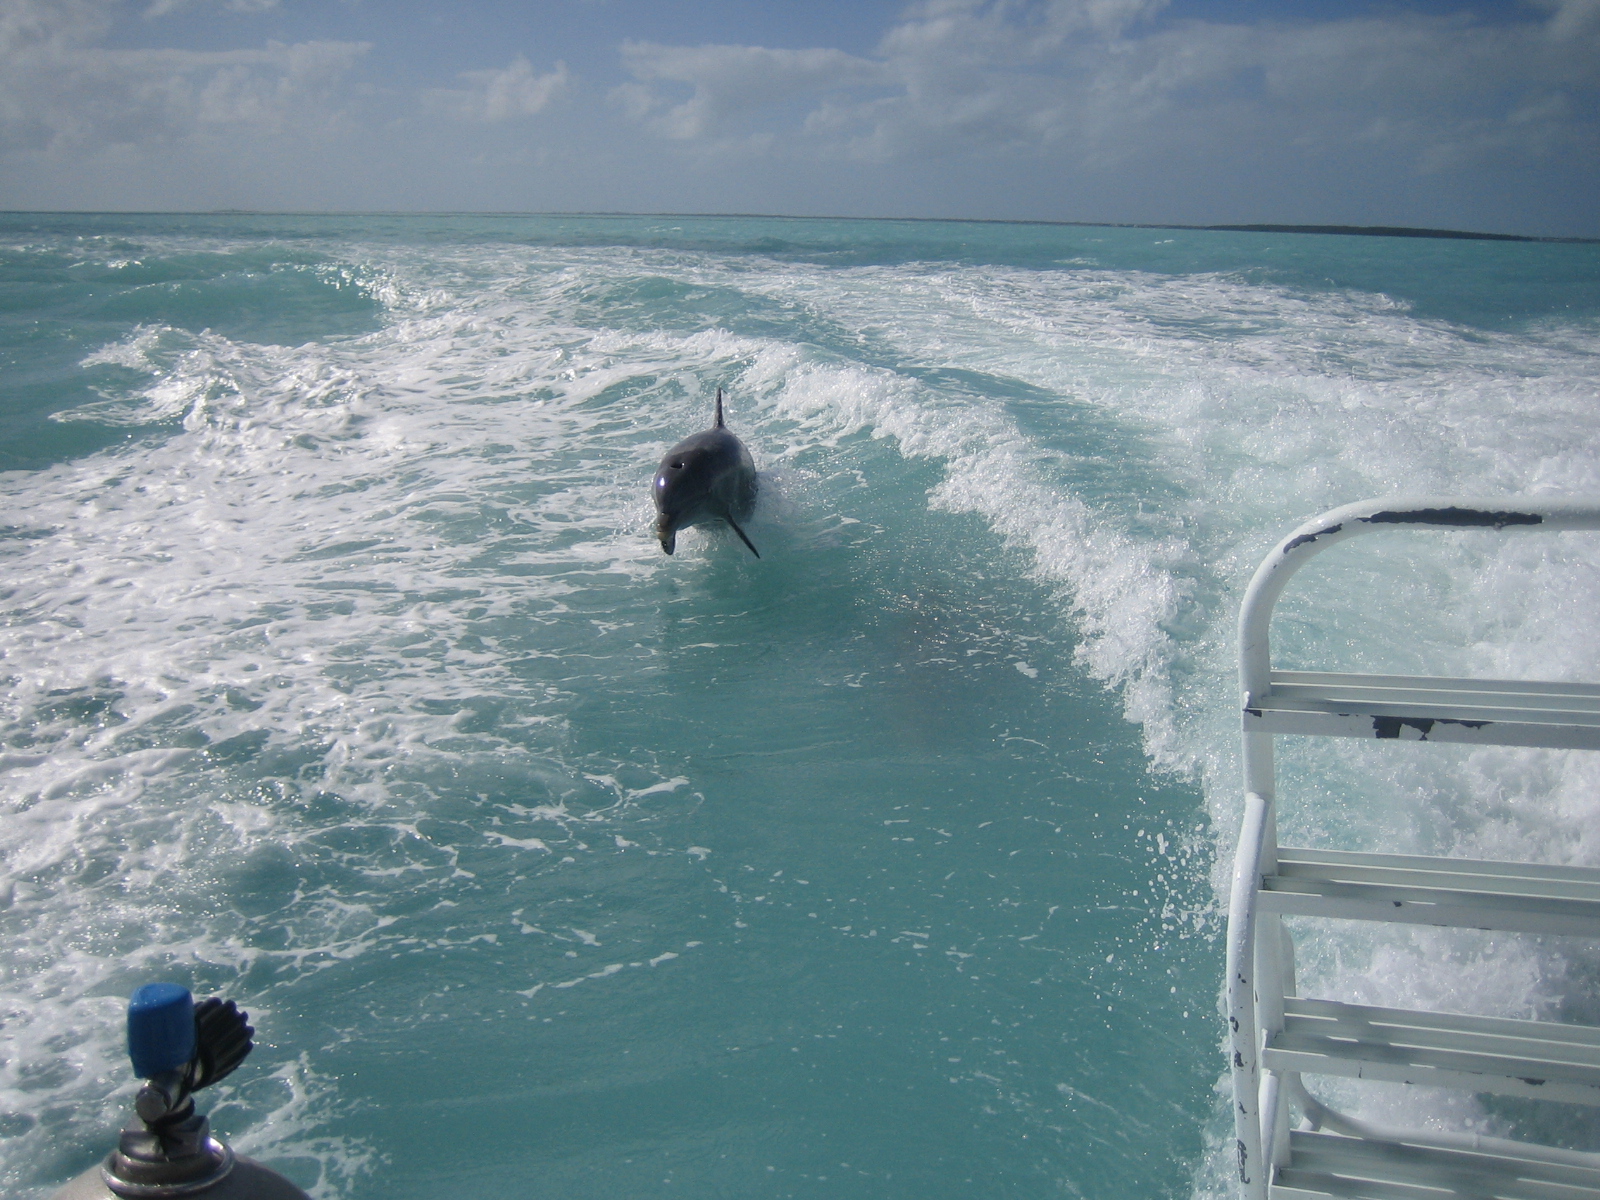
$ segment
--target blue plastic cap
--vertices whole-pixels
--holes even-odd
[[[185,987],[169,983],[154,983],[141,986],[130,999],[128,1011],[128,1048],[136,1077],[150,1079],[166,1071],[180,1069],[195,1056],[196,1040],[193,997]]]

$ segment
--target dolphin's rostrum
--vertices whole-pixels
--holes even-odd
[[[725,429],[721,391],[717,391],[714,427],[693,435],[674,446],[660,462],[652,490],[657,513],[656,532],[665,553],[673,554],[677,532],[686,527],[724,520],[758,559],[760,555],[739,524],[753,511],[757,490],[756,472],[750,454],[740,439]]]

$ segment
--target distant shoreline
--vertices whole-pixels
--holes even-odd
[[[1159,228],[1200,229],[1215,231],[1291,233],[1421,238],[1532,242],[1578,243],[1590,244],[1600,243],[1600,238],[1539,236],[1390,226],[1297,225],[1244,224],[1238,225],[1182,226],[1160,226]]]
[[[692,213],[603,211],[585,212],[552,211],[386,210],[258,210],[229,208],[212,210],[0,210],[0,216],[248,216],[365,217],[574,217],[590,218],[759,219],[798,221],[854,221],[1021,225],[1065,227],[1255,233],[1277,233],[1570,244],[1600,244],[1600,237],[1542,236],[1397,226],[1365,226],[1326,224],[1190,224],[949,217],[877,217],[756,213]]]

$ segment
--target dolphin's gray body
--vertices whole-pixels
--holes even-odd
[[[677,532],[685,527],[724,520],[758,559],[759,553],[738,523],[753,511],[757,489],[756,473],[750,454],[740,439],[725,429],[722,406],[722,391],[717,390],[714,426],[681,441],[664,456],[657,471],[652,489],[657,513],[656,532],[665,553],[673,554]]]

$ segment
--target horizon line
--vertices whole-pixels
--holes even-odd
[[[631,212],[620,210],[506,210],[256,209],[224,208],[216,209],[133,210],[81,209],[0,209],[0,216],[286,216],[325,217],[542,217],[720,219],[756,219],[798,221],[852,221],[1022,225],[1092,228],[1310,234],[1571,244],[1600,244],[1600,237],[1515,234],[1390,225],[1242,223],[1206,224],[1003,218],[902,216],[857,216],[730,212]]]

